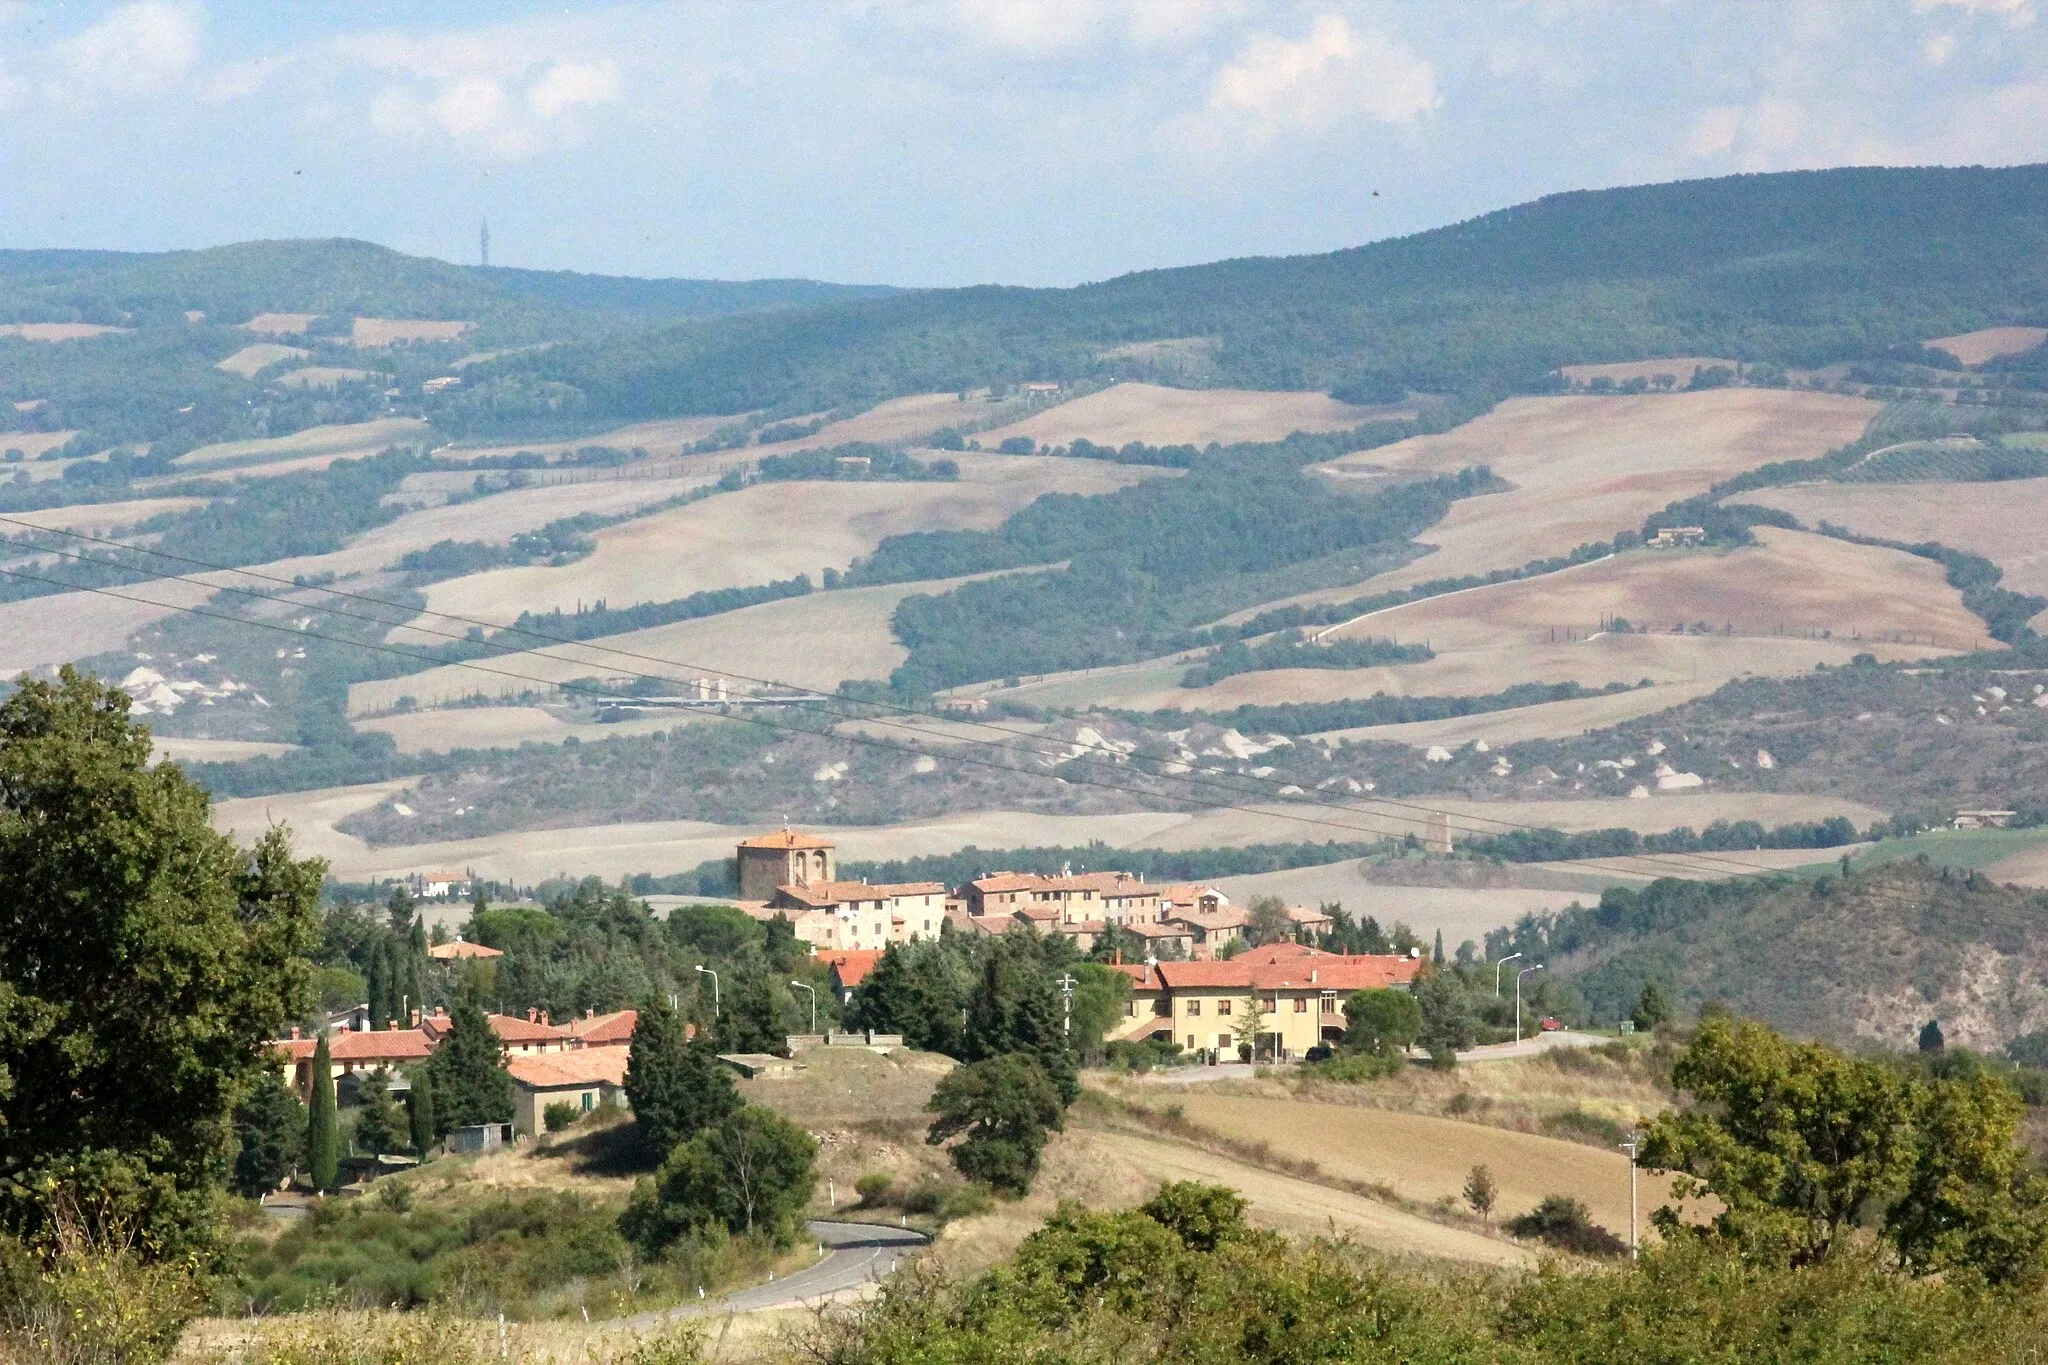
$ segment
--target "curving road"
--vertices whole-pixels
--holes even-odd
[[[912,1229],[876,1224],[814,1220],[805,1226],[812,1237],[827,1248],[829,1253],[815,1264],[780,1279],[733,1292],[719,1299],[626,1319],[628,1326],[644,1326],[668,1319],[710,1313],[749,1312],[813,1302],[860,1289],[891,1274],[910,1253],[929,1244],[930,1236]]]

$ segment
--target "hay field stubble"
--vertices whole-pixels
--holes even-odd
[[[976,438],[989,449],[1008,437],[1027,436],[1042,444],[1065,445],[1080,437],[1102,445],[1119,446],[1132,441],[1155,445],[1278,440],[1295,431],[1316,432],[1347,429],[1370,420],[1413,412],[1409,406],[1364,407],[1340,402],[1321,392],[1263,391],[1220,389],[1182,389],[1127,381],[1048,408],[1017,421],[979,434]]]

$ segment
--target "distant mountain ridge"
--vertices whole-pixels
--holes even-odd
[[[256,241],[198,250],[150,253],[85,250],[0,250],[0,322],[66,322],[170,324],[197,310],[214,322],[235,323],[271,311],[561,325],[577,313],[622,314],[643,318],[693,318],[874,297],[899,291],[887,286],[839,285],[806,280],[721,281],[688,279],[655,279],[461,265],[412,256],[354,238]]]
[[[1443,228],[1323,255],[1235,260],[1134,274],[1070,289],[974,288],[937,290],[676,325],[650,334],[504,359],[483,370],[443,416],[456,427],[519,409],[523,384],[569,385],[585,410],[632,418],[769,408],[816,410],[903,393],[1024,380],[1143,375],[1143,362],[1103,353],[1131,342],[1214,337],[1214,383],[1259,388],[1330,389],[1341,397],[1375,398],[1397,389],[1531,388],[1561,364],[1692,354],[1803,365],[1870,356],[1929,337],[2048,316],[2048,165],[2007,168],[1848,169],[1763,175],[1559,194]]]

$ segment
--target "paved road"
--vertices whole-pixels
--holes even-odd
[[[813,1265],[776,1280],[731,1293],[719,1299],[626,1319],[628,1326],[648,1326],[664,1319],[710,1313],[748,1312],[813,1302],[865,1286],[886,1277],[913,1251],[930,1243],[928,1235],[914,1230],[883,1225],[818,1220],[807,1223],[809,1235],[828,1249],[828,1254]]]
[[[1519,1044],[1512,1042],[1481,1046],[1457,1053],[1460,1063],[1528,1057],[1559,1047],[1589,1047],[1615,1041],[1615,1036],[1566,1030],[1559,1030],[1527,1037]]]

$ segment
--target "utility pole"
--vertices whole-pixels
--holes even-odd
[[[1631,1212],[1629,1246],[1631,1261],[1638,1259],[1638,1240],[1637,1156],[1641,1139],[1641,1134],[1631,1134],[1629,1139],[1618,1145],[1629,1153],[1631,1164]]]
[[[1522,958],[1524,954],[1517,952],[1506,956],[1496,962],[1496,999],[1501,996],[1501,968],[1508,962]]]
[[[1073,995],[1077,983],[1070,973],[1063,973],[1057,981],[1064,1002],[1063,1036],[1071,1036],[1071,1011]]]
[[[1544,969],[1544,964],[1537,964],[1530,967],[1519,970],[1517,976],[1516,1007],[1516,1044],[1522,1042],[1522,979],[1527,975]]]

